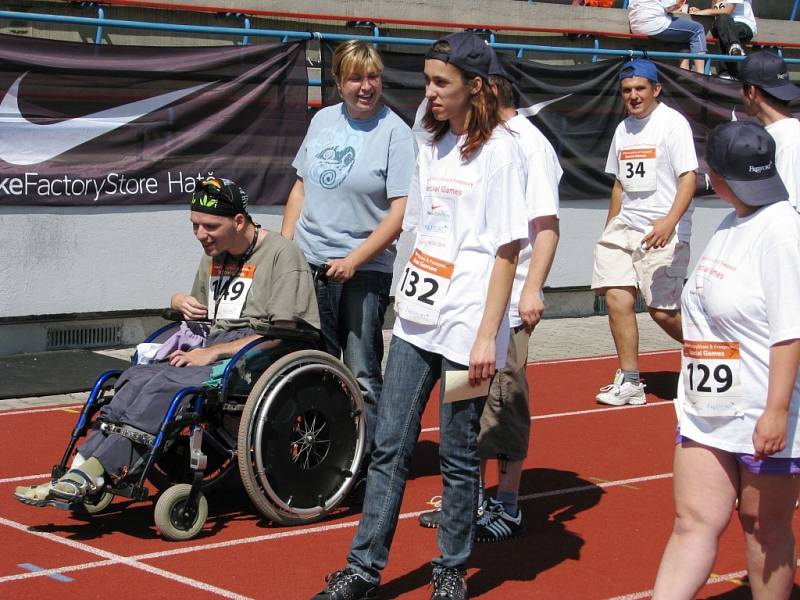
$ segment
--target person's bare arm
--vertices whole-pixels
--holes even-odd
[[[689,14],[701,16],[716,16],[724,14],[732,14],[736,5],[728,3],[723,5],[722,7],[715,6],[705,9],[700,9],[693,6],[689,8]]]
[[[622,204],[622,196],[623,190],[622,185],[619,179],[615,178],[614,184],[612,189],[609,206],[606,223],[606,225],[619,214]]]
[[[261,337],[257,335],[243,337],[232,341],[213,345],[205,348],[197,348],[187,351],[178,350],[169,355],[169,361],[170,365],[179,367],[190,366],[204,366],[233,356],[240,350],[249,343]]]
[[[514,278],[520,245],[520,241],[516,240],[503,245],[498,249],[490,276],[486,301],[481,321],[479,325],[476,337],[470,352],[468,377],[471,385],[478,385],[481,380],[492,377],[496,370],[496,336],[505,315]]]
[[[542,298],[542,290],[554,259],[560,234],[558,217],[554,214],[535,218],[533,223],[536,234],[532,251],[530,266],[521,293],[519,305],[519,313],[526,331],[530,334],[541,319],[545,308]]]
[[[663,218],[652,221],[653,230],[643,237],[642,242],[647,249],[664,247],[668,244],[678,223],[690,205],[696,189],[696,173],[692,170],[679,175],[678,185],[676,195],[669,213]]]
[[[304,183],[302,179],[298,178],[295,182],[290,192],[284,212],[284,215],[281,227],[281,235],[288,239],[294,239],[295,229],[296,224],[301,214],[304,202]]]
[[[401,232],[407,197],[403,196],[390,199],[390,205],[388,213],[368,237],[346,257],[338,259],[329,259],[327,263],[329,267],[326,276],[336,281],[346,281],[351,278],[359,267],[373,258],[385,249],[398,238]]]
[[[183,293],[176,293],[172,295],[170,302],[170,307],[174,310],[181,313],[184,319],[189,320],[203,320],[207,318],[207,307],[201,303],[195,298],[189,294]]]
[[[754,456],[758,461],[783,450],[786,446],[788,419],[791,400],[800,361],[800,340],[795,339],[778,343],[770,348],[768,389],[766,407],[756,424],[752,438],[755,451]]]

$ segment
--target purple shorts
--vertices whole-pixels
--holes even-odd
[[[755,474],[773,475],[783,475],[788,474],[795,475],[800,474],[800,458],[768,457],[762,460],[756,460],[753,454],[729,452],[727,454],[732,454],[748,471]],[[676,433],[675,445],[691,442],[704,445],[680,434],[680,429]]]

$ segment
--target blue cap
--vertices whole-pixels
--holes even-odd
[[[658,83],[658,71],[656,65],[651,60],[637,58],[629,61],[622,66],[619,75],[619,81],[633,77],[643,77],[654,83]]]

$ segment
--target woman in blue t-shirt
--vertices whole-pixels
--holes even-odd
[[[333,54],[332,71],[342,102],[322,109],[314,116],[302,145],[293,163],[298,177],[287,201],[281,234],[297,242],[314,271],[325,349],[335,356],[341,355],[357,379],[367,407],[367,431],[366,448],[371,452],[377,403],[382,389],[381,365],[383,356],[382,326],[388,303],[395,254],[395,242],[400,233],[408,191],[415,163],[414,143],[409,127],[381,101],[383,64],[379,53],[370,44],[353,40],[339,45]]]

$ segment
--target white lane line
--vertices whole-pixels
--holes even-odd
[[[45,576],[49,576],[78,571],[94,568],[113,565],[120,564],[117,560],[104,560],[78,564],[69,566],[47,569],[40,571],[24,573],[0,577],[0,584],[8,582],[24,580]]]
[[[44,474],[39,474],[22,476],[5,478],[0,480],[0,484],[23,481],[32,480],[40,480],[46,478],[50,479],[52,473],[42,473]]]
[[[720,575],[713,575],[707,579],[706,585],[708,585],[736,580],[744,577],[748,574],[746,570],[739,571]],[[653,589],[645,591],[618,596],[608,599],[609,600],[639,600],[652,597],[653,593]],[[800,566],[800,560],[796,563]]]
[[[49,533],[32,530],[28,526],[0,517],[0,525],[4,525],[13,529],[76,549],[106,559],[110,561],[144,571],[150,574],[155,575],[198,589],[236,600],[247,600],[247,597],[213,585],[193,579],[159,568],[139,562],[136,559],[119,555]],[[21,575],[30,575],[47,576],[59,570],[49,570]]]
[[[360,521],[356,520],[328,525],[324,525],[275,533],[252,537],[180,548],[145,554],[129,557],[133,560],[146,560],[196,552],[200,551],[224,548],[246,544],[250,544],[279,539],[309,535],[324,532],[357,527]],[[519,497],[523,501],[540,498],[597,490],[597,488],[611,488],[662,479],[671,478],[673,473],[658,474],[627,479],[536,493]],[[399,516],[399,520],[413,519],[429,509],[404,513]]]
[[[550,359],[531,361],[526,364],[529,366],[537,365],[560,364],[565,364],[579,362],[599,361],[617,358],[617,355],[603,355],[599,356],[580,357],[557,359]],[[638,356],[655,356],[680,352],[680,348],[645,352],[640,352]]]
[[[0,417],[7,416],[32,414],[39,413],[60,411],[69,412],[74,409],[79,409],[83,407],[83,404],[72,404],[68,405],[62,405],[46,408],[37,408],[17,410],[0,411]]]
[[[645,409],[649,407],[672,406],[673,401],[660,401],[658,402],[652,402],[642,405],[631,405],[607,407],[559,413],[551,413],[540,415],[532,416],[530,421],[544,420],[562,417],[577,416],[607,412],[618,411]],[[434,432],[439,431],[439,427],[430,427],[421,429],[421,433]]]

